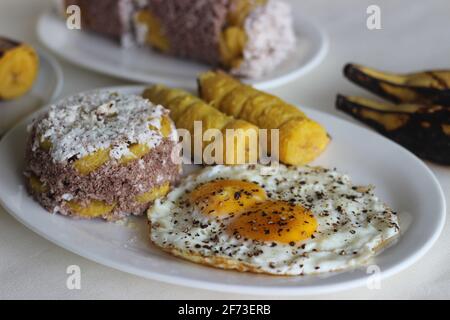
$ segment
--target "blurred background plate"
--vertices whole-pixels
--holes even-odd
[[[37,32],[40,41],[51,50],[63,58],[77,65],[109,75],[129,80],[146,83],[161,83],[171,86],[176,86],[194,89],[196,85],[196,77],[199,73],[211,69],[207,65],[163,55],[148,48],[123,48],[116,42],[95,34],[78,30],[71,30],[66,27],[65,21],[52,10],[42,14],[38,21]],[[279,86],[307,73],[319,64],[324,58],[328,50],[328,40],[323,31],[314,23],[299,14],[300,10],[293,3],[293,13],[296,33],[298,37],[298,41],[296,49],[285,61],[272,72],[261,78],[247,81],[260,89],[266,89]]]
[[[8,101],[0,101],[0,137],[10,128],[22,118],[38,109],[38,108],[51,101],[59,95],[63,84],[63,75],[60,64],[52,57],[41,50],[36,49],[39,55],[40,64],[38,76],[31,90],[26,94],[20,98]]]

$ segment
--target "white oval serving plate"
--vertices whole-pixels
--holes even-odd
[[[196,78],[199,73],[211,69],[207,65],[163,55],[147,48],[123,48],[117,43],[98,35],[80,30],[71,30],[67,28],[63,19],[53,11],[44,12],[37,23],[37,33],[41,42],[56,54],[73,63],[91,70],[129,80],[145,83],[160,83],[172,86],[178,86],[192,89],[196,87]],[[323,31],[314,23],[299,14],[300,10],[294,5],[293,10],[295,25],[295,30],[298,36],[298,44],[290,57],[272,72],[260,78],[247,81],[260,89],[266,89],[279,86],[295,78],[305,74],[319,64],[325,56],[328,49],[328,41]]]
[[[238,293],[276,295],[296,295],[328,292],[365,285],[370,275],[365,268],[324,276],[294,277],[280,277],[220,270],[191,263],[171,256],[150,245],[147,222],[144,217],[131,219],[124,223],[108,223],[101,221],[82,221],[48,213],[25,192],[23,175],[25,142],[27,137],[26,126],[32,119],[28,117],[9,132],[0,143],[0,202],[15,218],[35,232],[58,245],[82,256],[108,266],[144,277],[180,285]],[[352,177],[354,182],[360,184],[372,184],[376,186],[376,194],[398,212],[402,234],[399,241],[374,258],[371,263],[377,266],[382,279],[406,268],[423,256],[436,240],[442,230],[445,218],[445,200],[439,184],[433,174],[424,163],[407,150],[372,131],[325,113],[302,107],[307,114],[324,125],[332,137],[332,142],[323,155],[312,164],[334,167]],[[119,87],[108,89],[128,93],[141,93],[144,87]]]

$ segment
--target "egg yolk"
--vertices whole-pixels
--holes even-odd
[[[252,208],[233,219],[228,226],[228,232],[233,235],[239,237],[262,241],[270,241],[289,244],[293,245],[300,241],[310,238],[317,228],[317,222],[311,212],[301,206],[284,201],[273,201],[269,200],[261,203],[255,204]]]
[[[198,207],[203,214],[221,217],[244,212],[259,202],[265,201],[267,197],[264,189],[257,184],[239,180],[219,180],[201,185],[195,189],[190,196],[191,201]]]

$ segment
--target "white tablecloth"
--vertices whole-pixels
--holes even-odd
[[[450,68],[450,4],[449,0],[407,1],[347,0],[343,1],[301,0],[304,14],[313,17],[327,30],[331,43],[329,54],[321,65],[306,76],[273,91],[289,101],[318,108],[341,116],[334,109],[335,93],[361,94],[361,90],[342,78],[341,71],[344,63],[351,61],[396,71],[407,71],[426,68]],[[109,298],[214,299],[259,298],[255,296],[245,296],[200,290],[171,285],[144,279],[105,267],[64,250],[33,233],[15,220],[0,207],[0,298],[63,298],[76,299]],[[429,253],[413,266],[399,274],[382,281],[380,290],[361,288],[338,293],[300,298],[348,299],[419,298],[450,298],[450,218],[439,240]],[[35,24],[40,12],[50,6],[51,1],[41,0],[1,0],[0,5],[0,34],[38,44],[35,33]],[[62,96],[97,87],[126,84],[125,81],[104,76],[63,63],[65,81]],[[73,264],[80,265],[82,272],[82,290],[68,290],[66,286],[66,267]],[[371,4],[380,5],[382,29],[370,31],[366,28],[366,9]],[[450,168],[429,164],[439,180],[446,195],[447,203],[450,203]]]

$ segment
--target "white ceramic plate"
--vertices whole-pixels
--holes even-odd
[[[120,270],[145,277],[175,284],[238,293],[282,295],[280,294],[307,294],[334,291],[364,285],[370,275],[365,268],[327,276],[295,277],[279,277],[220,270],[191,263],[171,256],[152,246],[149,241],[148,228],[145,218],[134,218],[123,224],[108,223],[101,221],[82,221],[48,213],[25,192],[22,172],[27,125],[32,118],[28,118],[9,132],[0,143],[0,202],[14,217],[34,231],[52,242],[89,259]],[[376,257],[373,262],[381,272],[380,277],[389,276],[407,267],[417,260],[430,248],[441,232],[445,216],[445,202],[442,191],[435,177],[422,161],[400,146],[369,130],[321,112],[302,107],[308,115],[325,125],[333,139],[327,150],[314,164],[337,168],[342,172],[349,173],[357,184],[375,184],[377,194],[399,213],[402,235],[399,241]],[[113,89],[128,93],[142,93],[142,87],[122,87]]]
[[[95,34],[78,30],[70,30],[65,26],[65,21],[51,10],[50,12],[43,13],[38,22],[37,33],[42,43],[54,52],[69,61],[86,68],[117,77],[144,83],[162,83],[167,85],[184,87],[193,89],[196,85],[195,79],[198,74],[209,69],[207,65],[166,56],[145,48],[137,48],[123,49],[117,43]],[[295,21],[295,29],[298,36],[298,44],[296,49],[289,58],[271,73],[260,79],[248,81],[261,89],[266,89],[280,85],[306,73],[319,64],[325,56],[328,48],[328,42],[322,30],[313,23],[298,14],[302,11],[294,6],[293,10]]]
[[[40,62],[38,76],[31,90],[23,96],[17,99],[9,101],[0,101],[0,136],[8,129],[10,128],[22,118],[35,111],[40,107],[46,104],[59,95],[63,84],[63,75],[60,64],[52,57],[41,50],[37,49]]]

